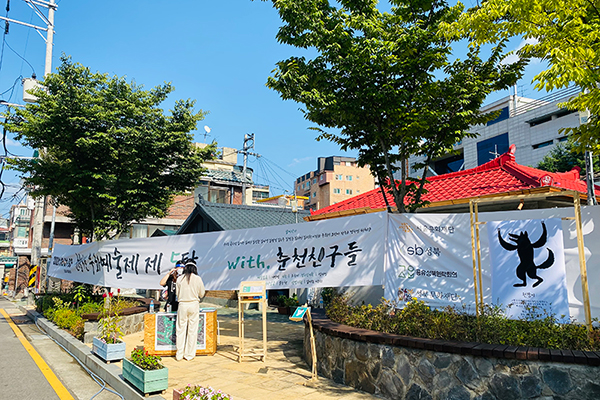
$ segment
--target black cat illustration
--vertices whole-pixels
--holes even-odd
[[[514,244],[510,243],[504,240],[501,235],[499,228],[498,231],[498,239],[502,247],[510,252],[516,250],[521,263],[516,267],[516,274],[518,278],[522,280],[522,283],[517,283],[512,286],[516,287],[527,287],[526,276],[532,279],[538,279],[531,287],[536,287],[544,280],[536,274],[538,269],[546,269],[552,266],[555,260],[554,255],[551,249],[547,248],[549,254],[547,259],[537,267],[534,262],[534,249],[544,246],[547,240],[547,230],[544,222],[542,222],[543,232],[541,236],[535,243],[531,243],[527,232],[522,232],[518,235],[509,233],[510,240],[516,243]]]

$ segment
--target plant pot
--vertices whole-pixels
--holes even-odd
[[[97,355],[105,361],[108,362],[121,360],[125,358],[126,344],[122,341],[118,343],[113,344],[109,344],[105,343],[97,337],[93,337],[93,345],[92,352]]]
[[[278,313],[282,315],[291,315],[290,312],[290,307],[286,307],[278,306],[277,309],[278,309]]]
[[[179,389],[173,389],[173,400],[180,400],[181,396],[181,395],[183,392],[183,390]]]
[[[123,360],[123,378],[144,394],[166,390],[168,387],[168,368],[164,368],[156,370],[146,370],[142,369],[125,357]]]

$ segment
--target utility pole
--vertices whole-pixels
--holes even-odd
[[[243,163],[242,176],[242,204],[246,206],[246,197],[247,179],[246,175],[247,169],[247,161],[248,155],[253,155],[259,157],[259,155],[255,153],[249,152],[249,150],[254,148],[254,133],[249,134],[244,134],[244,144],[243,149],[237,152],[244,155]]]
[[[47,36],[44,39],[46,43],[44,77],[51,73],[52,67],[53,38],[54,32],[54,15],[57,7],[54,0],[23,0],[46,24],[46,28],[15,20],[0,16],[0,20],[4,20],[6,25],[10,22],[29,27],[34,29],[39,33],[45,31]],[[41,196],[35,199],[33,222],[31,261],[31,265],[40,265],[41,251],[43,233],[43,229],[45,202],[45,197]],[[48,16],[46,17],[39,7],[48,8]],[[17,264],[17,280],[18,278],[18,262]]]
[[[587,150],[585,153],[586,176],[587,194],[587,205],[596,205],[598,204],[596,200],[595,192],[593,164],[593,153]]]

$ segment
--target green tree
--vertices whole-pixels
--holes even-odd
[[[148,91],[122,78],[91,72],[89,68],[73,62],[64,55],[56,72],[45,77],[42,90],[35,90],[38,101],[8,115],[5,125],[24,145],[41,150],[39,158],[12,160],[13,168],[21,172],[33,196],[51,196],[55,202],[69,207],[71,217],[82,232],[100,239],[124,231],[132,222],[148,217],[164,217],[175,194],[189,190],[196,185],[202,172],[201,162],[211,157],[215,145],[199,150],[193,143],[193,137],[190,133],[206,113],[193,111],[194,100],[178,100],[168,116],[159,106],[174,88],[168,83]]]
[[[582,171],[586,171],[585,154],[577,150],[577,147],[570,142],[566,142],[564,145],[560,144],[554,148],[538,163],[537,168],[550,172],[566,172],[572,170],[575,166],[580,167]],[[600,171],[600,166],[596,156],[594,159],[594,171]]]
[[[468,34],[474,44],[494,43],[512,37],[523,37],[529,43],[517,51],[518,55],[527,58],[535,57],[548,61],[549,67],[534,78],[536,88],[550,90],[567,87],[574,83],[582,89],[581,93],[562,105],[571,110],[589,111],[590,115],[589,122],[579,127],[565,129],[565,133],[575,133],[574,139],[580,150],[590,150],[598,153],[600,148],[600,0],[486,0],[462,16],[460,21],[447,27],[446,32],[451,33]]]
[[[269,77],[267,86],[279,92],[281,97],[301,103],[306,118],[319,126],[312,128],[319,132],[318,140],[326,139],[339,144],[342,150],[357,149],[359,165],[369,165],[375,176],[393,195],[397,208],[400,212],[411,211],[423,204],[421,198],[427,175],[427,167],[419,178],[408,176],[407,160],[412,154],[423,155],[427,162],[451,150],[453,145],[466,136],[469,126],[485,122],[495,115],[481,115],[479,109],[487,94],[512,84],[520,75],[524,62],[504,66],[499,64],[502,57],[503,44],[493,49],[488,60],[481,60],[478,47],[471,48],[464,60],[450,61],[452,49],[439,30],[441,22],[452,23],[460,16],[460,7],[450,7],[442,0],[409,1],[394,0],[391,12],[379,12],[376,0],[341,1],[339,9],[327,0],[272,0],[284,24],[276,35],[280,42],[302,49],[313,49],[317,54],[314,58],[294,57],[279,62],[273,76]],[[393,178],[397,168],[401,172],[399,185]],[[340,130],[335,133],[324,129]]]

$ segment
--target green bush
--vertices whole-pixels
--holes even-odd
[[[485,305],[480,312],[480,316],[476,317],[467,307],[448,307],[442,310],[431,309],[423,301],[412,301],[407,303],[403,309],[397,309],[385,299],[375,307],[368,305],[352,306],[344,296],[334,296],[326,310],[329,317],[336,322],[356,327],[378,331],[424,338],[518,346],[531,346],[551,349],[600,350],[600,330],[596,328],[590,333],[585,325],[577,324],[573,321],[566,323],[559,323],[557,318],[535,309],[526,307],[526,317],[516,320],[507,318],[502,307]]]

